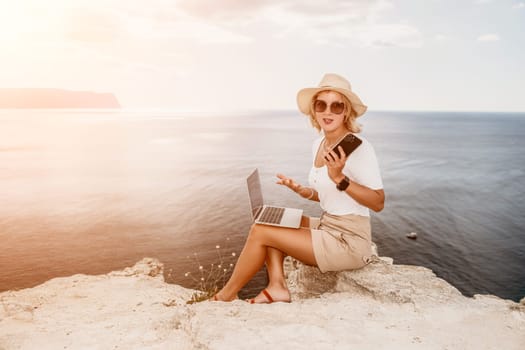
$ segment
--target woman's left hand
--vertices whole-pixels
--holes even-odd
[[[324,160],[327,167],[329,177],[336,183],[340,182],[344,176],[342,172],[346,162],[347,157],[342,147],[340,146],[338,147],[340,154],[340,158],[334,151],[326,152],[324,154]]]

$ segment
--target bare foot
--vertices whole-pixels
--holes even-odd
[[[237,294],[236,296],[235,294],[234,298],[230,299],[224,298],[217,293],[211,298],[207,300],[212,301],[219,301],[228,302],[239,299]]]
[[[283,302],[287,302],[287,303],[291,302],[291,296],[289,291],[287,288],[281,287],[272,286],[272,287],[268,286],[267,288],[263,290],[254,298],[247,300],[251,303],[264,303]]]

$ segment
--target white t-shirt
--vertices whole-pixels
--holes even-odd
[[[323,210],[331,214],[338,215],[353,214],[363,216],[370,216],[369,209],[355,201],[353,198],[343,191],[337,190],[336,185],[328,176],[327,166],[323,166],[319,168],[315,167],[315,160],[321,143],[324,137],[320,137],[313,142],[312,153],[313,151],[313,165],[309,175],[309,183],[318,193],[320,201],[320,205]],[[351,181],[350,186],[355,182],[374,190],[382,189],[383,185],[375,152],[371,144],[360,135],[355,135],[362,140],[362,144],[347,158],[343,173],[348,176]]]

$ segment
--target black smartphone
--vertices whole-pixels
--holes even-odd
[[[338,147],[341,145],[347,158],[362,142],[362,140],[352,134],[347,134],[333,149],[334,153],[336,153],[339,157],[341,156]]]

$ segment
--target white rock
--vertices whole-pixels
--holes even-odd
[[[413,266],[393,265],[391,259],[382,258],[360,270],[321,274],[318,270],[287,259],[287,272],[293,302],[264,305],[253,305],[239,300],[231,303],[205,302],[189,305],[185,303],[194,291],[163,282],[161,263],[154,259],[144,259],[133,267],[101,276],[76,275],[71,277],[54,279],[34,288],[0,293],[0,349],[208,349],[424,349],[523,349],[525,342],[525,299],[518,303],[491,296],[464,297],[457,290],[425,268]]]

